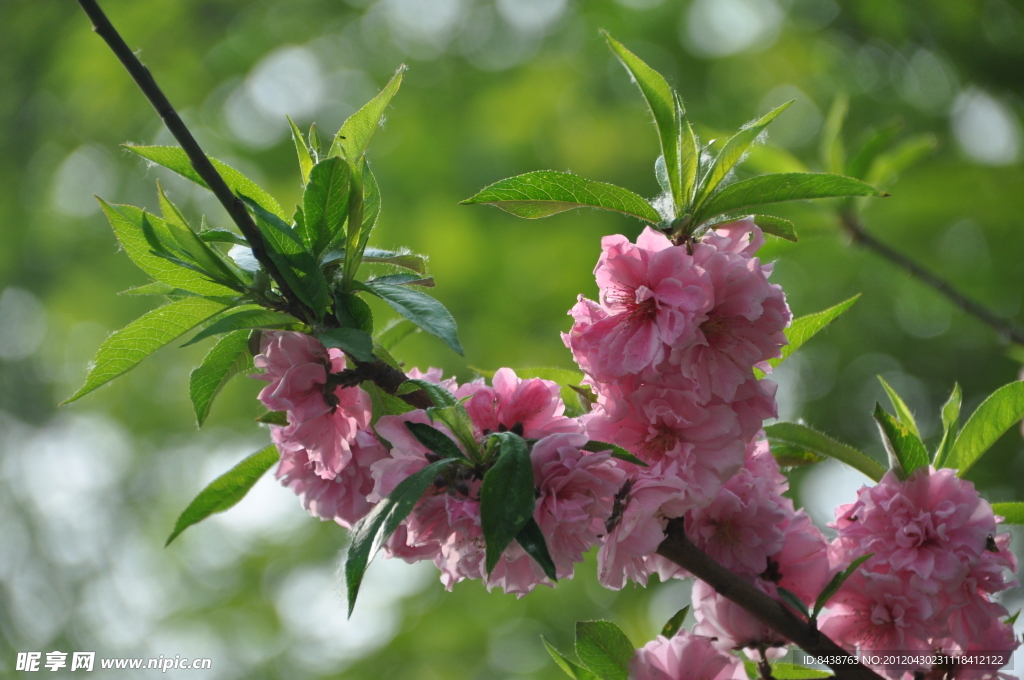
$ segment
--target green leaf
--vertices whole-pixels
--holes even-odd
[[[173,296],[191,296],[195,293],[178,288],[169,285],[162,282],[156,281],[119,292],[118,295],[141,296],[150,295]]]
[[[569,210],[587,207],[618,212],[635,217],[649,223],[656,224],[662,219],[657,211],[644,199],[631,191],[615,185],[589,180],[569,173],[550,171],[536,171],[498,181],[486,187],[472,197],[465,200],[460,204],[489,204],[520,217],[531,219],[542,218]]]
[[[383,283],[368,282],[363,285],[364,289],[382,299],[397,312],[427,332],[441,339],[459,355],[464,355],[457,336],[457,329],[455,321],[449,312],[439,301],[424,293],[410,288]]]
[[[302,302],[306,304],[316,315],[318,319],[322,318],[330,301],[330,297],[326,280],[316,261],[304,245],[299,235],[283,220],[263,209],[258,203],[243,195],[242,199],[254,214],[256,222],[264,239],[268,254],[277,266],[285,280]]]
[[[198,236],[206,242],[218,242],[229,243],[242,246],[248,248],[249,244],[244,238],[232,231],[226,229],[212,228],[199,232]]]
[[[754,221],[759,228],[765,233],[773,235],[796,243],[798,239],[795,229],[795,225],[789,220],[769,215],[758,214],[753,216]]]
[[[318,157],[323,156],[322,149],[322,145],[317,126],[314,121],[310,126],[307,137],[310,149]]]
[[[676,95],[680,129],[679,133],[681,186],[680,203],[681,207],[685,208],[691,205],[696,191],[700,160],[700,148],[698,140],[689,122],[685,116],[685,110],[676,92]]]
[[[539,565],[546,576],[552,583],[557,582],[556,566],[549,552],[544,535],[534,518],[530,517],[514,539],[532,559]]]
[[[376,358],[373,353],[373,338],[364,331],[353,328],[335,328],[322,333],[317,336],[326,347],[340,349],[357,361],[369,363],[374,362]]]
[[[244,372],[252,367],[252,358],[248,350],[249,333],[245,330],[239,330],[228,334],[219,340],[205,357],[200,365],[191,372],[189,390],[198,426],[201,428],[209,414],[214,399],[227,382],[238,373]]]
[[[690,609],[690,604],[681,609],[668,620],[661,631],[661,635],[667,638],[674,637],[681,627]]]
[[[1014,382],[999,388],[981,403],[970,417],[957,437],[948,458],[944,466],[960,470],[957,475],[962,477],[998,439],[1024,416],[1024,382]]]
[[[626,449],[610,443],[594,440],[588,441],[582,449],[592,452],[600,452],[609,451],[612,457],[643,467],[649,467],[648,464],[627,451]]]
[[[883,409],[877,401],[873,416],[879,428],[885,448],[889,456],[890,467],[900,479],[905,479],[919,467],[928,466],[928,458],[926,449],[920,438],[906,425],[898,420]]]
[[[785,173],[758,176],[731,184],[709,198],[700,208],[694,218],[694,224],[701,224],[716,216],[746,209],[752,206],[798,200],[855,196],[884,196],[882,192],[868,184],[849,177],[824,173]]]
[[[421,444],[440,458],[455,459],[467,459],[463,453],[452,439],[439,430],[429,425],[410,421],[405,421],[406,427]]]
[[[448,429],[464,447],[470,458],[475,460],[479,459],[480,448],[475,435],[475,427],[466,409],[461,403],[441,408],[437,407],[427,408],[427,415],[434,422],[439,422],[445,425]]]
[[[835,97],[823,127],[819,149],[820,160],[824,169],[829,172],[839,174],[844,174],[846,164],[845,151],[841,136],[842,129],[848,109],[849,97],[843,93],[838,93]]]
[[[822,609],[827,606],[828,602],[839,590],[845,581],[865,562],[873,556],[872,552],[856,559],[843,571],[836,574],[826,586],[816,599],[812,612],[812,618],[816,618]]]
[[[75,401],[109,381],[129,371],[149,355],[226,308],[224,303],[199,297],[189,297],[174,301],[144,315],[110,336],[100,345],[84,385],[73,395],[62,403],[66,404]]]
[[[352,163],[357,163],[365,152],[370,139],[383,119],[385,109],[401,85],[402,77],[406,67],[402,64],[390,81],[376,96],[347,119],[337,133],[328,156],[342,156]]]
[[[633,645],[623,631],[613,623],[606,621],[578,621],[576,625],[576,652],[582,663],[602,680],[628,680],[629,662],[635,651]]]
[[[772,447],[780,444],[821,456],[832,457],[854,468],[876,482],[880,481],[886,471],[884,467],[872,458],[858,450],[836,441],[825,435],[802,424],[783,422],[779,422],[765,427],[765,431]]]
[[[664,158],[676,215],[678,215],[685,203],[680,144],[680,138],[686,136],[681,133],[680,120],[682,113],[679,101],[663,76],[649,66],[606,32],[603,32],[611,50],[618,57],[640,89],[651,112],[657,127],[662,154]]]
[[[834,677],[830,672],[789,663],[777,662],[771,662],[771,676],[777,680],[817,680],[817,679]],[[744,661],[744,666],[749,678],[761,678],[758,668],[757,662],[751,661]]]
[[[195,265],[214,280],[240,292],[245,290],[245,284],[241,270],[225,259],[221,253],[208,245],[199,235],[194,232],[176,206],[167,197],[158,181],[158,199],[164,220],[162,223],[154,218],[143,214],[143,227],[145,231],[148,222],[152,225],[157,236],[163,244],[171,249],[174,254]]]
[[[1017,612],[1012,615],[1007,617],[1004,621],[1005,624],[1011,627],[1015,624],[1022,610],[1018,610]]]
[[[349,617],[353,611],[363,576],[371,559],[412,510],[440,472],[454,463],[450,458],[429,464],[400,482],[389,496],[375,505],[366,516],[353,527],[345,562],[345,573],[347,589]]]
[[[242,500],[259,479],[280,458],[276,446],[271,445],[246,458],[230,470],[213,481],[200,492],[179,516],[164,546],[168,545],[187,528],[207,518],[212,514],[226,511]]]
[[[335,316],[342,327],[358,329],[368,333],[373,333],[373,314],[368,304],[356,294],[336,291],[335,296]]]
[[[794,319],[785,332],[789,344],[781,348],[781,357],[768,359],[768,364],[774,368],[784,361],[806,342],[819,332],[828,326],[857,302],[862,294],[858,294],[845,301],[820,312],[810,314]],[[755,373],[759,379],[765,375],[755,368]]]
[[[962,390],[956,382],[949,398],[942,408],[941,417],[943,428],[943,436],[935,452],[933,464],[936,469],[944,467],[959,429],[959,421],[962,399]]]
[[[139,146],[127,144],[123,147],[146,159],[169,169],[203,187],[209,189],[205,181],[196,173],[184,150],[179,147],[163,146]],[[287,216],[273,197],[237,170],[211,157],[210,161],[233,193],[248,196],[265,210],[285,221]]]
[[[443,408],[454,407],[458,405],[458,400],[446,389],[442,386],[425,380],[419,379],[409,378],[399,386],[397,394],[408,394],[423,389],[431,399],[436,407]]]
[[[291,130],[292,136],[296,149],[303,186],[307,184],[309,180],[311,170],[314,164],[314,153],[308,145],[302,133],[298,128],[290,116],[286,116]]]
[[[818,454],[800,446],[796,446],[780,441],[774,441],[771,447],[771,451],[781,469],[786,470],[796,467],[800,467],[815,464],[825,460],[825,456]]]
[[[300,232],[303,243],[316,259],[342,234],[343,226],[348,215],[350,195],[350,165],[341,158],[333,157],[317,163],[312,169],[303,196],[304,223]]]
[[[484,476],[480,490],[480,522],[486,546],[486,574],[490,574],[506,549],[533,516],[535,505],[534,474],[528,446],[522,438],[510,432],[502,432],[491,435],[497,443],[497,460]]]
[[[413,334],[420,332],[420,329],[411,322],[406,319],[397,319],[390,323],[376,336],[375,340],[385,349],[390,351],[403,340]]]
[[[557,649],[542,636],[542,641],[549,654],[559,668],[565,672],[568,676],[574,680],[598,680],[597,676],[573,662],[560,653]]]
[[[1001,503],[993,503],[992,508],[995,515],[1000,516],[1004,518],[1005,523],[1019,525],[1024,523],[1024,502],[1005,502]]]
[[[912,412],[902,399],[881,375],[877,376],[888,396],[893,406],[896,415],[899,422],[909,429],[919,440],[921,438],[919,430]]]
[[[427,270],[427,257],[402,250],[396,251],[391,251],[374,248],[368,248],[364,250],[363,261],[369,263],[389,264],[413,271],[422,275],[426,274]]]
[[[871,166],[866,178],[869,183],[881,186],[887,186],[897,179],[898,175],[906,170],[934,151],[938,144],[937,138],[932,133],[926,133],[908,138],[892,150],[877,156]]]
[[[789,590],[781,587],[777,589],[778,594],[782,600],[809,619],[810,617],[810,613],[806,605],[796,594]]]
[[[300,323],[298,319],[287,314],[273,311],[254,305],[233,309],[216,319],[182,346],[189,346],[211,336],[243,329],[265,328],[274,329],[283,329],[293,327]]]
[[[711,167],[703,179],[695,204],[695,210],[700,213],[700,206],[713,192],[739,162],[764,129],[780,114],[796,100],[791,100],[773,110],[760,119],[731,137],[716,157]]]
[[[279,411],[269,411],[255,418],[256,422],[269,425],[287,426],[289,424],[287,416],[287,412]]]
[[[193,270],[181,267],[154,253],[143,226],[146,220],[155,221],[160,219],[134,206],[109,204],[101,199],[98,199],[118,241],[133,263],[153,278],[174,288],[186,290],[200,295],[211,296],[237,296],[236,291],[215,282]]]
[[[385,392],[378,387],[371,381],[366,381],[360,385],[369,395],[371,399],[372,405],[371,425],[375,425],[381,416],[388,415],[399,415],[414,410],[414,407],[401,399]]]
[[[901,121],[894,121],[876,131],[872,131],[851,159],[846,174],[859,179],[865,179],[869,168],[877,155],[892,143],[904,127]]]

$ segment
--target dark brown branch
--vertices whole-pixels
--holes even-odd
[[[251,247],[254,257],[277,283],[292,312],[299,310],[308,311],[291,290],[267,252],[261,234],[242,201],[235,196],[210,161],[155,81],[150,72],[141,62],[124,41],[95,0],[77,0],[92,22],[94,31],[103,39],[123,65],[186,153],[193,167],[225,209]],[[312,319],[313,315],[308,313],[307,318]]]
[[[1024,345],[1024,331],[1011,322],[999,316],[981,304],[967,297],[948,282],[929,271],[906,256],[878,240],[866,231],[863,225],[851,211],[845,210],[840,213],[842,226],[855,242],[869,249],[903,269],[916,278],[942,294],[960,309],[978,319],[995,330],[1003,341]]]
[[[665,539],[659,547],[657,553],[685,569],[714,588],[716,592],[742,607],[765,625],[770,627],[811,655],[836,658],[842,657],[852,662],[829,664],[838,680],[884,680],[867,666],[852,661],[851,655],[809,623],[799,618],[783,605],[721,565],[689,541],[684,532],[681,520],[674,520],[669,523]]]

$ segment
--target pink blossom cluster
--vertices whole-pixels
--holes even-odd
[[[589,438],[621,446],[645,462],[649,467],[633,466],[607,541],[599,554],[599,576],[604,586],[618,590],[629,580],[643,583],[662,563],[652,555],[663,538],[668,521],[713,503],[723,485],[744,466],[748,447],[765,419],[777,415],[773,382],[756,379],[753,369],[770,370],[766,360],[779,356],[791,315],[780,287],[767,282],[772,269],[754,255],[765,239],[751,218],[720,226],[695,243],[675,245],[663,234],[648,227],[632,244],[623,236],[605,236],[595,274],[600,293],[598,302],[581,297],[570,313],[575,324],[563,338],[597,396],[595,408],[582,419]]]
[[[370,467],[388,454],[370,428],[371,402],[366,392],[357,387],[331,386],[328,375],[345,370],[345,358],[339,349],[326,349],[315,337],[297,332],[270,331],[264,333],[261,343],[261,353],[254,358],[255,366],[264,372],[254,377],[269,383],[259,394],[260,401],[271,411],[286,412],[288,426],[273,426],[271,436],[281,455],[277,477],[301,497],[306,508],[313,515],[350,528],[369,511],[372,505],[367,498],[375,486],[370,474]]]
[[[630,680],[747,680],[748,676],[743,665],[736,656],[720,651],[710,638],[681,630],[671,638],[660,636],[635,652],[630,662]]]
[[[1003,621],[1009,612],[991,599],[994,594],[1018,584],[1006,574],[1017,569],[1016,559],[1009,549],[1009,533],[995,533],[999,519],[970,482],[957,477],[953,469],[920,468],[903,481],[890,471],[876,486],[861,488],[854,503],[837,507],[834,527],[839,532],[829,549],[832,563],[840,568],[865,555],[872,555],[831,601],[829,611],[821,620],[821,630],[849,649],[935,651],[958,654],[980,651],[990,655],[1014,650],[1018,645],[1010,626]],[[994,677],[1002,663],[983,667],[976,664],[959,669],[954,677],[963,680]],[[895,679],[905,673],[930,669],[899,665],[878,669]]]

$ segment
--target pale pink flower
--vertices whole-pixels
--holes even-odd
[[[289,414],[290,425],[280,430],[278,443],[279,449],[293,451],[305,451],[317,474],[326,480],[334,479],[352,460],[354,442],[357,434],[369,427],[371,416],[371,401],[369,395],[359,387],[343,388],[338,387],[333,392],[334,405],[320,415],[305,420],[293,421]]]
[[[694,319],[708,308],[711,298],[707,276],[683,247],[675,246],[663,235],[647,227],[634,245],[621,235],[602,238],[602,254],[595,269],[603,318],[582,298],[571,313],[579,324],[563,338],[581,365],[585,365],[596,379],[605,381],[641,371],[666,357],[666,347],[688,341],[694,331]]]
[[[360,430],[351,443],[351,460],[331,479],[325,479],[315,472],[314,465],[309,459],[307,450],[301,449],[289,449],[282,445],[282,433],[286,428],[274,427],[270,435],[282,453],[276,474],[283,484],[300,496],[304,506],[312,515],[325,520],[332,520],[349,529],[374,506],[366,499],[373,489],[374,483],[370,473],[371,465],[387,456],[387,451],[370,432]]]
[[[490,388],[482,383],[471,383],[454,392],[460,398],[471,395],[465,406],[480,436],[502,431],[513,431],[527,438],[538,439],[557,433],[580,433],[581,427],[577,420],[564,416],[565,408],[560,396],[560,389],[557,383],[540,379],[519,379],[511,368],[502,368],[495,372]]]
[[[418,368],[414,367],[407,372],[407,376],[412,379],[419,379],[439,385],[443,387],[454,394],[459,387],[454,377],[444,379],[442,369],[434,367],[429,367],[425,373]]]
[[[340,350],[328,350],[314,337],[303,333],[283,331],[265,331],[261,340],[261,353],[254,358],[254,365],[265,372],[252,377],[271,383],[261,391],[258,398],[271,411],[287,411],[290,415],[290,422],[301,421],[316,417],[330,410],[331,406],[325,393],[328,373],[342,371],[345,366],[345,359]]]
[[[831,579],[834,573],[828,555],[828,542],[802,509],[794,512],[789,499],[783,499],[786,503],[789,517],[782,527],[784,534],[784,543],[782,549],[769,557],[769,569],[761,577],[771,581],[795,594],[806,604],[812,604]]]
[[[784,654],[788,641],[771,628],[760,622],[739,605],[720,595],[709,585],[699,579],[694,582],[691,598],[696,623],[693,628],[693,633],[714,639],[713,645],[721,651],[742,650],[755,660],[760,660],[759,649],[765,646],[767,658],[777,658]],[[776,597],[777,591],[774,585],[757,579],[754,586],[769,596]]]
[[[743,664],[734,656],[719,651],[708,638],[681,630],[672,638],[658,637],[635,652],[629,664],[629,680],[748,680]]]
[[[914,588],[930,593],[957,588],[980,559],[991,536],[995,534],[996,524],[991,506],[977,492],[972,483],[957,477],[954,470],[922,467],[901,482],[891,470],[875,487],[862,487],[854,504],[838,508],[835,526],[840,532],[832,547],[833,560],[847,563],[864,554],[874,553],[867,565],[909,575]]]
[[[669,520],[683,515],[693,505],[688,499],[686,484],[678,474],[678,464],[673,461],[642,469],[628,480],[616,496],[615,507],[607,525],[609,533],[598,553],[598,579],[605,588],[620,590],[628,579],[645,586],[649,576],[657,570],[657,564],[644,559],[653,555],[664,538],[664,532]]]
[[[945,680],[1015,680],[1013,676],[998,671],[1010,662],[1014,651],[1019,647],[1020,643],[1011,626],[994,618],[987,629],[977,634],[966,644],[958,643],[952,640],[941,640],[933,643],[933,648],[941,650],[946,654],[957,657],[959,661],[954,665],[948,665],[938,670],[943,673],[940,677]],[[971,660],[966,663],[962,661],[966,656]]]

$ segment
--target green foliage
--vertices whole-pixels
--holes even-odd
[[[803,316],[793,320],[785,332],[789,344],[782,347],[780,357],[774,358],[768,360],[769,365],[774,368],[784,361],[806,342],[828,326],[857,302],[862,294],[858,294],[845,301],[823,311]],[[765,374],[755,367],[755,374],[760,378]]]
[[[1007,430],[1024,417],[1024,382],[1014,382],[999,388],[981,403],[965,424],[954,443],[944,466],[957,469],[960,477],[964,476]]]
[[[546,576],[553,583],[558,581],[556,566],[549,552],[544,535],[535,519],[531,516],[526,522],[516,536],[515,540],[526,553],[539,565]]]
[[[574,680],[598,680],[597,676],[579,665],[570,660],[562,654],[542,636],[542,641],[549,654],[561,670]]]
[[[481,461],[480,448],[476,438],[474,425],[466,409],[462,404],[458,403],[450,406],[427,408],[427,415],[435,422],[443,423],[462,445],[470,458],[475,461]]]
[[[480,523],[486,546],[486,573],[490,574],[506,548],[533,516],[535,505],[534,476],[529,448],[523,438],[511,432],[502,432],[491,435],[496,458],[492,467],[485,473],[480,490]]]
[[[777,680],[817,680],[823,678],[834,677],[831,673],[821,670],[784,662],[773,662],[771,665],[771,676]],[[751,678],[756,678],[760,677],[757,662],[751,661],[744,661],[744,666],[748,676]]]
[[[299,320],[290,315],[265,309],[256,305],[250,305],[232,309],[219,316],[187,342],[181,346],[184,347],[197,343],[209,337],[242,329],[296,329],[301,327]]]
[[[287,412],[281,411],[269,411],[255,418],[255,421],[262,424],[273,425],[286,426],[289,424],[287,414]]]
[[[408,379],[399,387],[398,394],[407,394],[417,390],[422,390],[426,392],[436,407],[443,408],[454,407],[458,405],[458,402],[452,394],[445,388],[437,384],[426,380],[418,379]]]
[[[793,592],[785,588],[779,587],[778,592],[779,597],[787,604],[798,612],[800,612],[806,618],[810,619],[811,615],[810,612],[804,602]]]
[[[166,541],[165,546],[169,544],[187,528],[207,518],[212,514],[222,512],[232,507],[242,499],[268,469],[278,460],[279,456],[276,446],[272,445],[252,454],[230,470],[213,481],[203,489],[178,517],[173,530]]]
[[[458,354],[462,355],[463,351],[458,339],[455,320],[444,306],[434,298],[424,293],[401,286],[371,281],[361,285],[363,289],[380,298],[400,314],[427,332],[441,339]]]
[[[834,98],[823,128],[819,146],[819,154],[822,166],[828,172],[836,174],[843,174],[846,170],[845,149],[841,137],[842,128],[848,110],[849,98],[843,93],[839,93]]]
[[[816,618],[823,608],[826,607],[829,601],[839,590],[848,578],[854,574],[857,569],[873,555],[873,552],[855,559],[845,570],[834,575],[833,577],[816,599],[812,612],[812,618]]]
[[[1006,523],[1019,525],[1024,524],[1024,502],[1004,502],[1002,503],[993,503],[992,508],[995,515],[1003,517]]]
[[[777,446],[797,451],[803,451],[816,456],[834,458],[861,472],[877,483],[886,473],[885,468],[872,458],[858,450],[836,441],[824,434],[798,423],[778,422],[764,428],[773,451]]]
[[[294,144],[296,149],[302,182],[304,186],[308,183],[311,171],[315,163],[314,159],[317,155],[317,152],[311,149],[302,133],[298,128],[290,116],[287,116]]]
[[[959,384],[955,383],[949,398],[942,408],[941,417],[943,428],[943,435],[934,455],[933,464],[936,469],[943,467],[948,457],[959,429],[959,422],[962,399],[962,392]]]
[[[893,406],[898,421],[908,429],[915,436],[920,440],[921,436],[916,421],[912,412],[902,399],[890,385],[886,382],[882,376],[877,376],[889,398]]]
[[[349,616],[353,611],[365,570],[375,554],[408,515],[438,474],[454,463],[451,459],[442,459],[428,465],[401,481],[387,497],[378,503],[353,527],[344,566],[347,589]]]
[[[756,224],[764,233],[769,234],[794,242],[798,241],[795,226],[791,221],[771,215],[762,215],[758,214],[753,216]]]
[[[243,373],[252,367],[252,358],[248,349],[249,332],[245,330],[237,330],[226,335],[218,341],[205,357],[200,365],[190,373],[189,392],[199,428],[203,425],[209,414],[214,399],[227,382],[238,373]]]
[[[249,279],[241,270],[198,235],[194,231],[174,204],[169,200],[158,181],[158,199],[164,219],[163,224],[143,214],[142,226],[145,234],[156,252],[160,252],[163,256],[181,260],[209,278],[227,287],[243,292]]]
[[[399,415],[414,410],[414,407],[398,397],[389,394],[385,392],[378,387],[372,381],[368,381],[361,384],[361,388],[365,390],[369,395],[372,403],[371,420],[371,425],[375,425],[381,416],[388,415]]]
[[[890,469],[894,471],[900,479],[905,479],[918,468],[928,465],[928,457],[926,448],[918,435],[909,427],[884,410],[877,401],[873,415],[878,426],[881,437],[889,458]]]
[[[582,663],[601,680],[627,680],[629,671],[629,661],[635,651],[633,645],[623,631],[613,623],[606,621],[577,621],[576,626],[576,652]]]
[[[520,217],[531,219],[542,218],[576,208],[590,207],[623,213],[655,225],[662,219],[654,207],[637,194],[615,185],[598,182],[567,173],[552,171],[536,171],[498,181],[486,187],[469,199],[464,200],[461,204],[489,204]]]
[[[340,349],[358,362],[373,362],[376,358],[373,352],[373,339],[367,332],[354,328],[337,328],[322,332],[317,336],[326,347]]]
[[[384,117],[384,112],[391,100],[398,90],[406,67],[404,65],[399,68],[386,86],[370,101],[350,116],[344,123],[334,139],[329,156],[341,156],[353,164],[358,163],[365,152],[371,138]]]
[[[441,459],[466,459],[465,455],[449,437],[439,430],[427,424],[406,421],[405,426],[421,444]]]
[[[367,248],[363,254],[363,262],[370,263],[375,263],[388,264],[407,269],[422,275],[427,273],[427,260],[425,256],[406,252],[396,251],[390,251],[373,248]]]
[[[678,611],[669,619],[663,627],[660,634],[665,637],[668,638],[675,636],[680,629],[690,609],[690,605],[687,605]]]
[[[590,440],[583,448],[588,451],[595,452],[610,452],[612,457],[643,467],[649,467],[646,463],[623,448],[610,443],[594,440]]]
[[[196,297],[178,299],[144,315],[113,334],[102,343],[95,356],[92,367],[82,387],[63,403],[73,402],[104,384],[132,369],[147,356],[227,308],[223,302]]]
[[[406,319],[398,319],[386,327],[376,336],[375,341],[387,351],[391,350],[410,335],[420,332],[420,329],[411,322]]]
[[[314,259],[318,260],[328,246],[336,240],[342,232],[343,226],[348,216],[350,196],[350,166],[340,158],[332,157],[319,162],[312,168],[303,196],[303,212],[304,220],[299,231],[306,248],[313,254]]]

